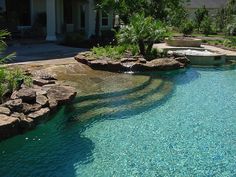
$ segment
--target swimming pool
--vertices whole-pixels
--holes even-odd
[[[230,68],[191,68],[183,72],[155,73],[148,73],[144,76],[135,76],[125,75],[125,79],[136,78],[130,80],[132,87],[131,89],[121,87],[121,79],[114,79],[107,83],[101,83],[97,93],[90,91],[76,99],[74,104],[64,107],[46,123],[41,125],[35,130],[0,143],[0,175],[5,177],[26,176],[86,177],[96,176],[101,177],[115,176],[119,177],[136,176],[140,177],[169,176],[220,176],[229,177],[236,176],[236,70],[234,66]],[[93,82],[102,82],[97,78],[93,78]],[[104,91],[108,87],[113,88]]]

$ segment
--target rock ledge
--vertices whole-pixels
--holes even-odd
[[[47,79],[41,78],[33,78],[33,86],[29,87],[22,85],[20,89],[12,94],[8,101],[0,105],[0,141],[6,139],[34,128],[42,121],[47,120],[49,114],[57,109],[61,105],[66,104],[72,101],[75,97],[77,93],[73,87],[60,85],[55,83],[55,79],[51,80],[48,77]]]
[[[129,71],[136,72],[157,71],[164,71],[180,69],[186,67],[190,62],[185,56],[179,57],[175,57],[155,59],[151,61],[146,61],[143,57],[124,58],[118,61],[113,60],[109,59],[92,59],[88,57],[88,52],[83,52],[85,53],[81,53],[76,56],[75,55],[75,60],[81,63],[85,64],[89,66],[93,69],[98,70],[108,71],[115,72],[125,72]]]

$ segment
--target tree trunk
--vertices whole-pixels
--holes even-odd
[[[145,45],[143,40],[139,40],[138,44],[139,46],[140,54],[144,56],[146,55],[145,49]]]

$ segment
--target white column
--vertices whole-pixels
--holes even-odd
[[[87,31],[85,31],[87,35],[87,37],[91,37],[90,36],[95,34],[95,28],[96,20],[96,16],[95,7],[94,0],[89,0],[86,16],[86,26],[85,30]]]
[[[49,41],[55,41],[57,40],[56,35],[56,4],[55,0],[46,0],[46,6],[47,22],[47,35],[46,40]]]

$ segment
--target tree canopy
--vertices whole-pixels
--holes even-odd
[[[172,19],[173,17],[178,15],[176,13],[180,14],[184,14],[184,10],[183,5],[186,0],[97,0],[97,7],[99,7],[102,9],[108,9],[112,8],[113,9],[119,14],[121,19],[124,23],[128,23],[129,20],[133,15],[138,13],[142,13],[146,16],[151,16],[156,19],[163,21],[167,21]]]

